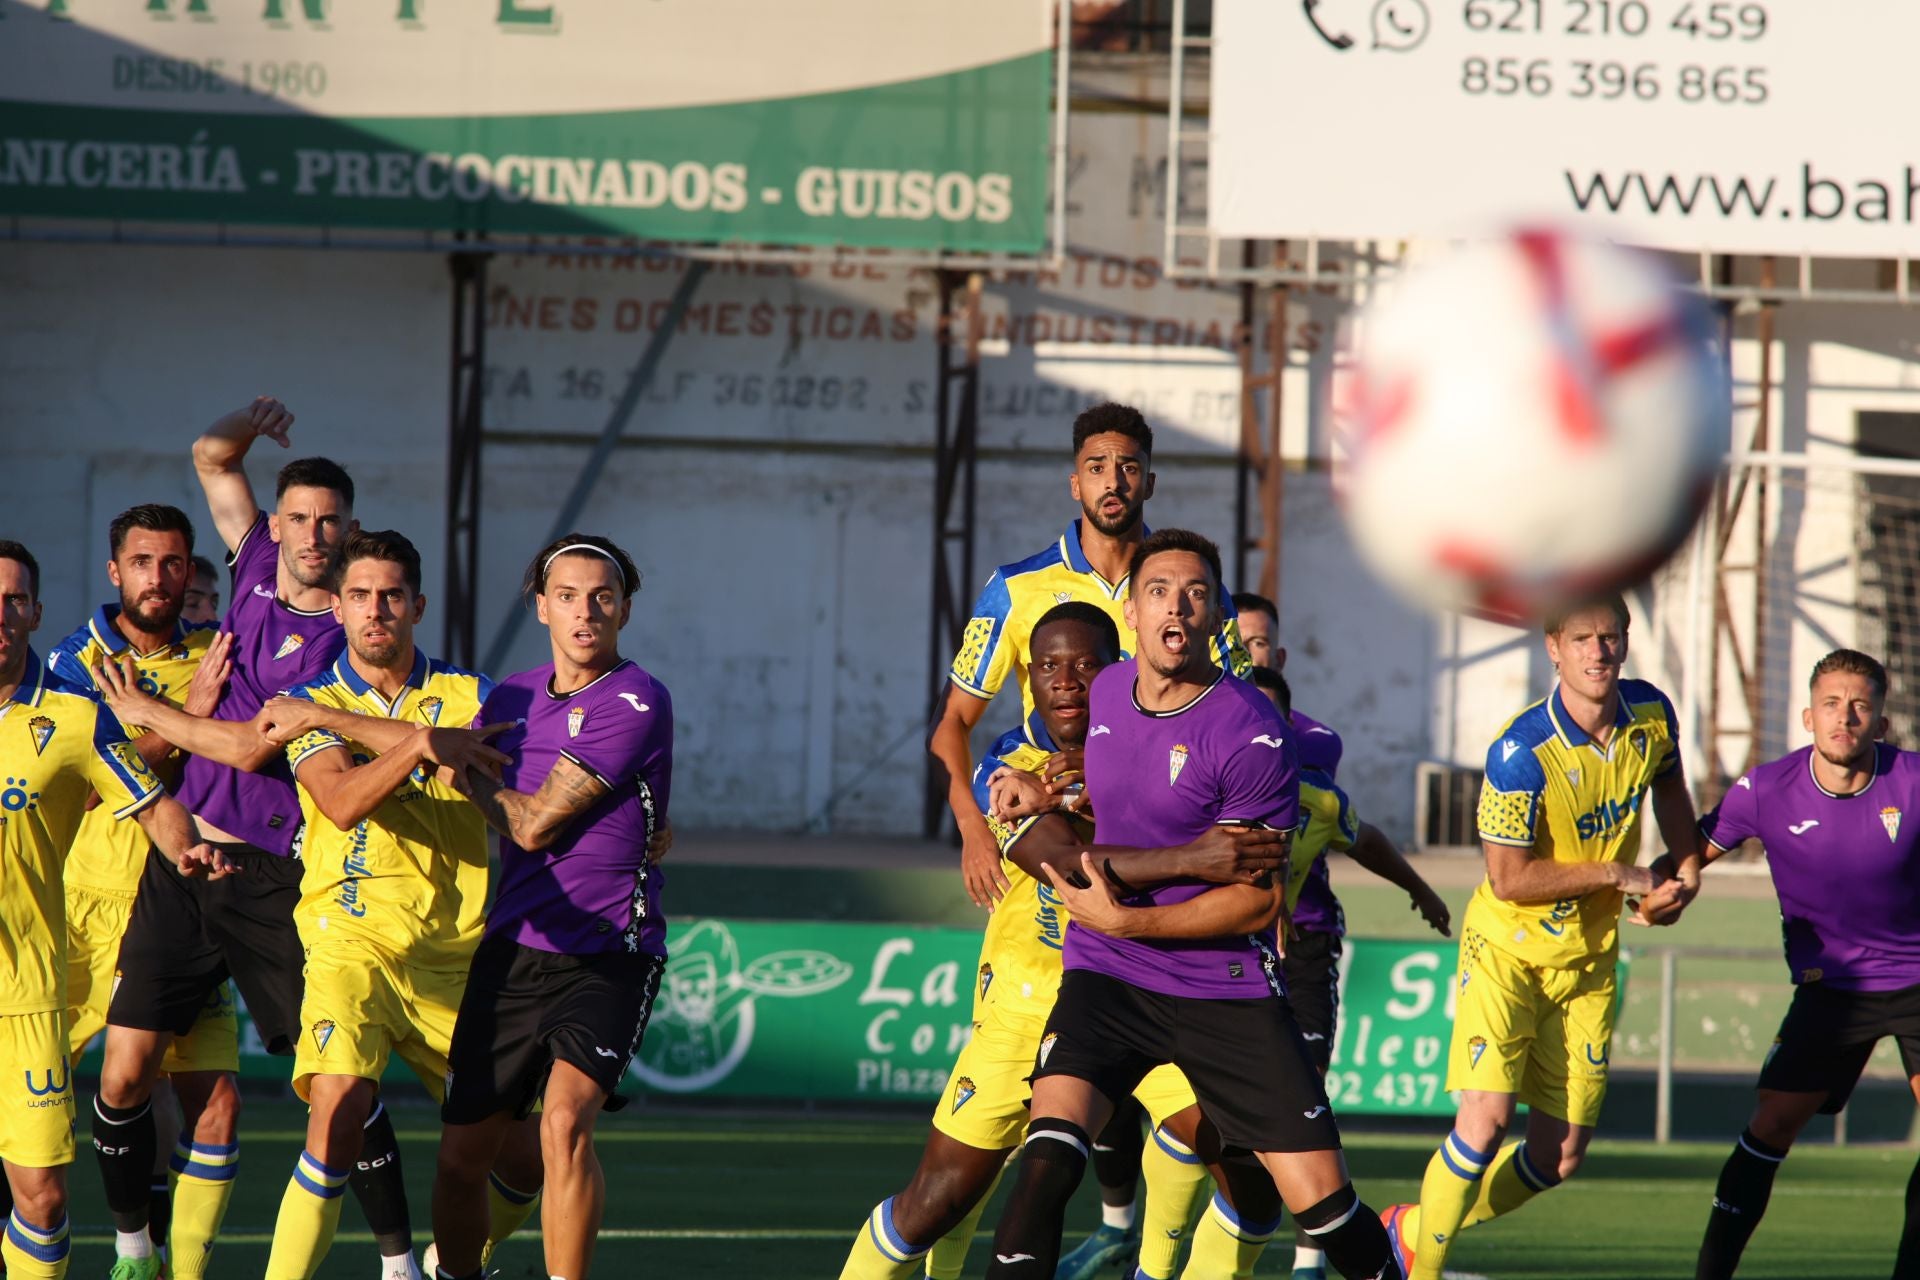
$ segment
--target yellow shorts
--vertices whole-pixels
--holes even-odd
[[[984,1021],[976,1024],[972,1038],[955,1061],[946,1090],[933,1115],[933,1126],[948,1137],[981,1150],[1002,1150],[1018,1146],[1029,1120],[1030,1083],[1046,1020],[999,1018],[989,1005]],[[1169,1064],[1150,1071],[1134,1092],[1155,1125],[1197,1102],[1184,1074]]]
[[[65,1014],[49,1012],[0,1016],[0,1159],[23,1167],[42,1168],[70,1164],[74,1158],[75,1107],[72,1071],[66,1053]]]
[[[1611,957],[1588,969],[1541,968],[1518,961],[1473,930],[1464,932],[1446,1089],[1471,1089],[1515,1094],[1520,1102],[1577,1125],[1596,1125],[1607,1086],[1610,1043],[1616,1009],[1616,979]]]
[[[443,1099],[451,1039],[468,971],[426,970],[409,966],[386,950],[359,938],[331,936],[307,949],[301,1019],[303,1030],[297,1043],[293,1081],[297,1094],[306,1101],[310,1077],[320,1074],[339,1074],[379,1080],[394,1052],[407,1062],[436,1101]]]
[[[113,991],[119,948],[133,906],[134,894],[70,884],[66,890],[68,949],[67,969],[69,1050],[75,1059],[104,1028]],[[188,1035],[172,1039],[161,1064],[164,1072],[238,1071],[238,1032],[232,984],[224,982],[212,992]]]

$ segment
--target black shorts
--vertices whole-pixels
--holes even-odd
[[[1294,934],[1281,961],[1287,1001],[1314,1066],[1323,1073],[1329,1069],[1337,1028],[1339,992],[1339,963],[1343,954],[1342,938],[1338,933],[1311,931]]]
[[[541,1095],[554,1061],[565,1061],[591,1078],[608,1095],[616,1094],[645,1030],[666,963],[662,957],[624,951],[575,956],[542,951],[497,936],[484,939],[473,958],[448,1057],[449,1073],[442,1118],[448,1124],[472,1124],[504,1111],[523,1118]]]
[[[1898,1037],[1908,1075],[1920,1074],[1920,985],[1884,992],[1849,991],[1817,982],[1799,985],[1757,1081],[1757,1088],[1790,1092],[1825,1092],[1828,1096],[1820,1112],[1835,1115],[1844,1108],[1876,1044],[1884,1036]]]
[[[150,849],[119,955],[116,982],[106,1018],[110,1025],[184,1035],[193,1025],[213,989],[231,977],[268,1053],[292,1056],[300,1031],[304,954],[294,920],[304,866],[298,859],[276,855],[247,844],[216,844],[240,866],[240,873],[217,881],[184,878],[163,854]]]
[[[1185,1073],[1202,1108],[1229,1147],[1265,1153],[1339,1149],[1341,1140],[1324,1088],[1286,1002],[1272,997],[1230,1000],[1195,999],[1150,992],[1104,974],[1072,968],[1066,971],[1038,1053],[1034,1079],[1061,1074],[1089,1081],[1117,1106],[1154,1067],[1171,1062]]]

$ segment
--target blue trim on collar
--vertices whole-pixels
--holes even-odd
[[[1030,712],[1022,729],[1029,744],[1050,754],[1060,751],[1046,727],[1038,709]]]
[[[47,673],[43,659],[29,646],[26,653],[26,670],[20,683],[13,694],[1,707],[17,703],[33,707],[40,707],[47,685]]]
[[[1084,554],[1080,536],[1084,518],[1076,517],[1070,522],[1062,536],[1060,546],[1065,561],[1073,571],[1106,581],[1090,564]],[[1119,583],[1110,584],[1116,597],[1127,585],[1131,575],[1123,577]],[[1152,531],[1142,519],[1140,528],[1142,539],[1151,535]]]
[[[1570,749],[1591,744],[1591,738],[1574,720],[1565,707],[1561,694],[1561,688],[1557,683],[1547,701],[1548,714],[1560,738]],[[1628,727],[1634,718],[1625,698],[1616,690],[1616,715],[1614,719],[1615,728]]]
[[[371,693],[384,702],[384,698],[353,667],[348,653],[343,652],[336,660],[333,669],[335,674],[347,688],[357,696],[363,697]],[[416,646],[414,662],[404,687],[419,689],[423,688],[430,672],[431,664],[424,652]]]
[[[122,614],[122,607],[115,603],[102,603],[95,611],[88,624],[93,639],[107,654],[116,654],[131,651],[142,657],[151,656],[132,649],[130,642],[118,630],[114,620]],[[176,619],[170,638],[161,648],[168,649],[180,644],[191,630],[183,620]]]

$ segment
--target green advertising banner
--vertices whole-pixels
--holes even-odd
[[[1033,252],[1044,246],[1052,58],[1044,0],[977,0],[967,5],[910,5],[874,0],[380,0],[0,0],[0,214],[740,242]]]
[[[638,1086],[653,1094],[766,1099],[934,1101],[942,1094],[953,1060],[969,1038],[980,935],[977,931],[863,923],[704,921],[681,922],[668,930],[669,964],[632,1073]],[[1342,964],[1340,1018],[1327,1092],[1338,1109],[1346,1114],[1450,1114],[1454,1107],[1443,1086],[1456,987],[1457,945],[1349,939]],[[292,1060],[267,1057],[242,1012],[242,1074],[256,1079],[288,1078]],[[407,1080],[409,1070],[395,1060],[388,1078]],[[97,1050],[81,1069],[98,1071]]]

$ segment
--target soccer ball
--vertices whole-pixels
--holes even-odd
[[[1562,604],[1628,587],[1656,569],[1685,538],[1709,494],[1729,436],[1729,400],[1707,308],[1644,253],[1552,232],[1524,232],[1472,247],[1407,273],[1361,319],[1341,500],[1362,559],[1388,584],[1418,606],[1467,611],[1514,621],[1535,618]]]

